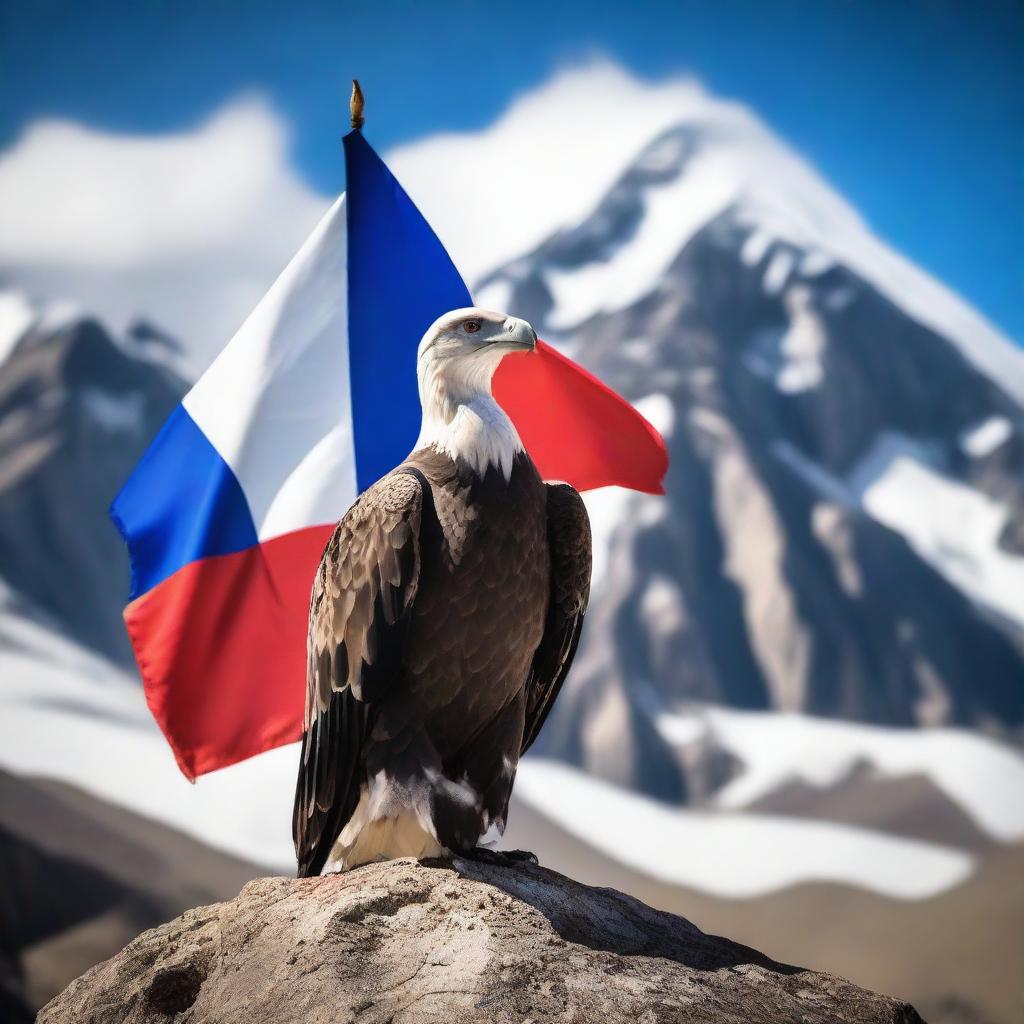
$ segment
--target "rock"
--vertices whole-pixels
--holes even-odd
[[[587,887],[536,865],[498,866],[458,860],[420,863],[404,860],[368,866],[348,874],[312,879],[262,878],[247,884],[235,900],[196,909],[135,939],[119,955],[85,973],[39,1013],[39,1024],[178,1021],[253,1024],[290,1024],[341,1021],[456,1024],[465,1021],[684,1022],[757,1024],[869,1022],[911,1024],[921,1019],[910,1005],[870,993],[838,978],[785,965],[727,939],[706,935],[685,919],[652,909],[617,890]]]

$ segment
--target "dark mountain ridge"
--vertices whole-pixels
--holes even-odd
[[[0,366],[0,577],[61,623],[71,636],[120,663],[131,664],[131,651],[120,615],[128,596],[130,575],[125,548],[107,514],[109,504],[187,387],[166,356],[174,345],[146,327],[118,342],[98,321],[77,317],[53,327],[33,326],[19,339]]]
[[[564,231],[486,278],[480,291],[522,314],[602,379],[637,403],[659,402],[671,458],[664,499],[634,496],[619,505],[607,561],[617,569],[595,591],[578,663],[547,729],[546,748],[606,775],[617,757],[599,736],[598,709],[614,702],[650,718],[637,701],[638,682],[652,689],[660,706],[677,710],[692,701],[808,713],[892,725],[966,724],[1018,742],[1024,725],[1024,690],[1020,686],[1024,601],[998,592],[981,570],[972,578],[974,552],[932,515],[932,503],[903,482],[908,467],[936,499],[967,502],[968,510],[1002,508],[1006,519],[984,556],[1018,573],[1024,524],[1024,413],[1011,392],[968,357],[971,348],[924,325],[864,276],[829,253],[829,241],[796,243],[744,194],[687,234],[666,269],[625,305],[604,309],[588,277],[613,264],[627,275],[659,193],[685,186],[690,164],[717,141],[685,125],[655,140],[582,223]],[[670,797],[671,757],[644,741],[612,778]],[[991,434],[984,450],[966,438]],[[1020,354],[1005,352],[1008,372]]]

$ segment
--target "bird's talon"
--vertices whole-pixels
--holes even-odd
[[[465,855],[467,859],[498,866],[507,866],[524,863],[539,864],[538,859],[535,854],[528,851],[516,850],[496,850],[486,847],[476,847]]]
[[[502,866],[506,866],[508,862],[501,851],[494,850],[486,847],[475,847],[465,855],[467,859],[488,864]]]
[[[533,853],[529,851],[519,850],[507,850],[502,852],[507,859],[511,860],[518,863],[527,863],[535,865],[539,864],[538,857]]]

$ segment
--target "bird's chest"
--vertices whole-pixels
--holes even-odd
[[[414,628],[435,652],[442,652],[443,667],[430,667],[463,686],[488,686],[497,698],[522,685],[543,631],[549,592],[550,559],[547,540],[545,488],[532,465],[526,459],[516,459],[509,480],[493,469],[482,477],[460,475],[434,488],[433,530],[424,531],[423,567]]]

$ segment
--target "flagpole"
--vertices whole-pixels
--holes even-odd
[[[352,79],[352,90],[350,98],[350,110],[351,128],[354,130],[361,130],[365,120],[364,116],[365,102],[364,96],[361,88],[358,79]]]

